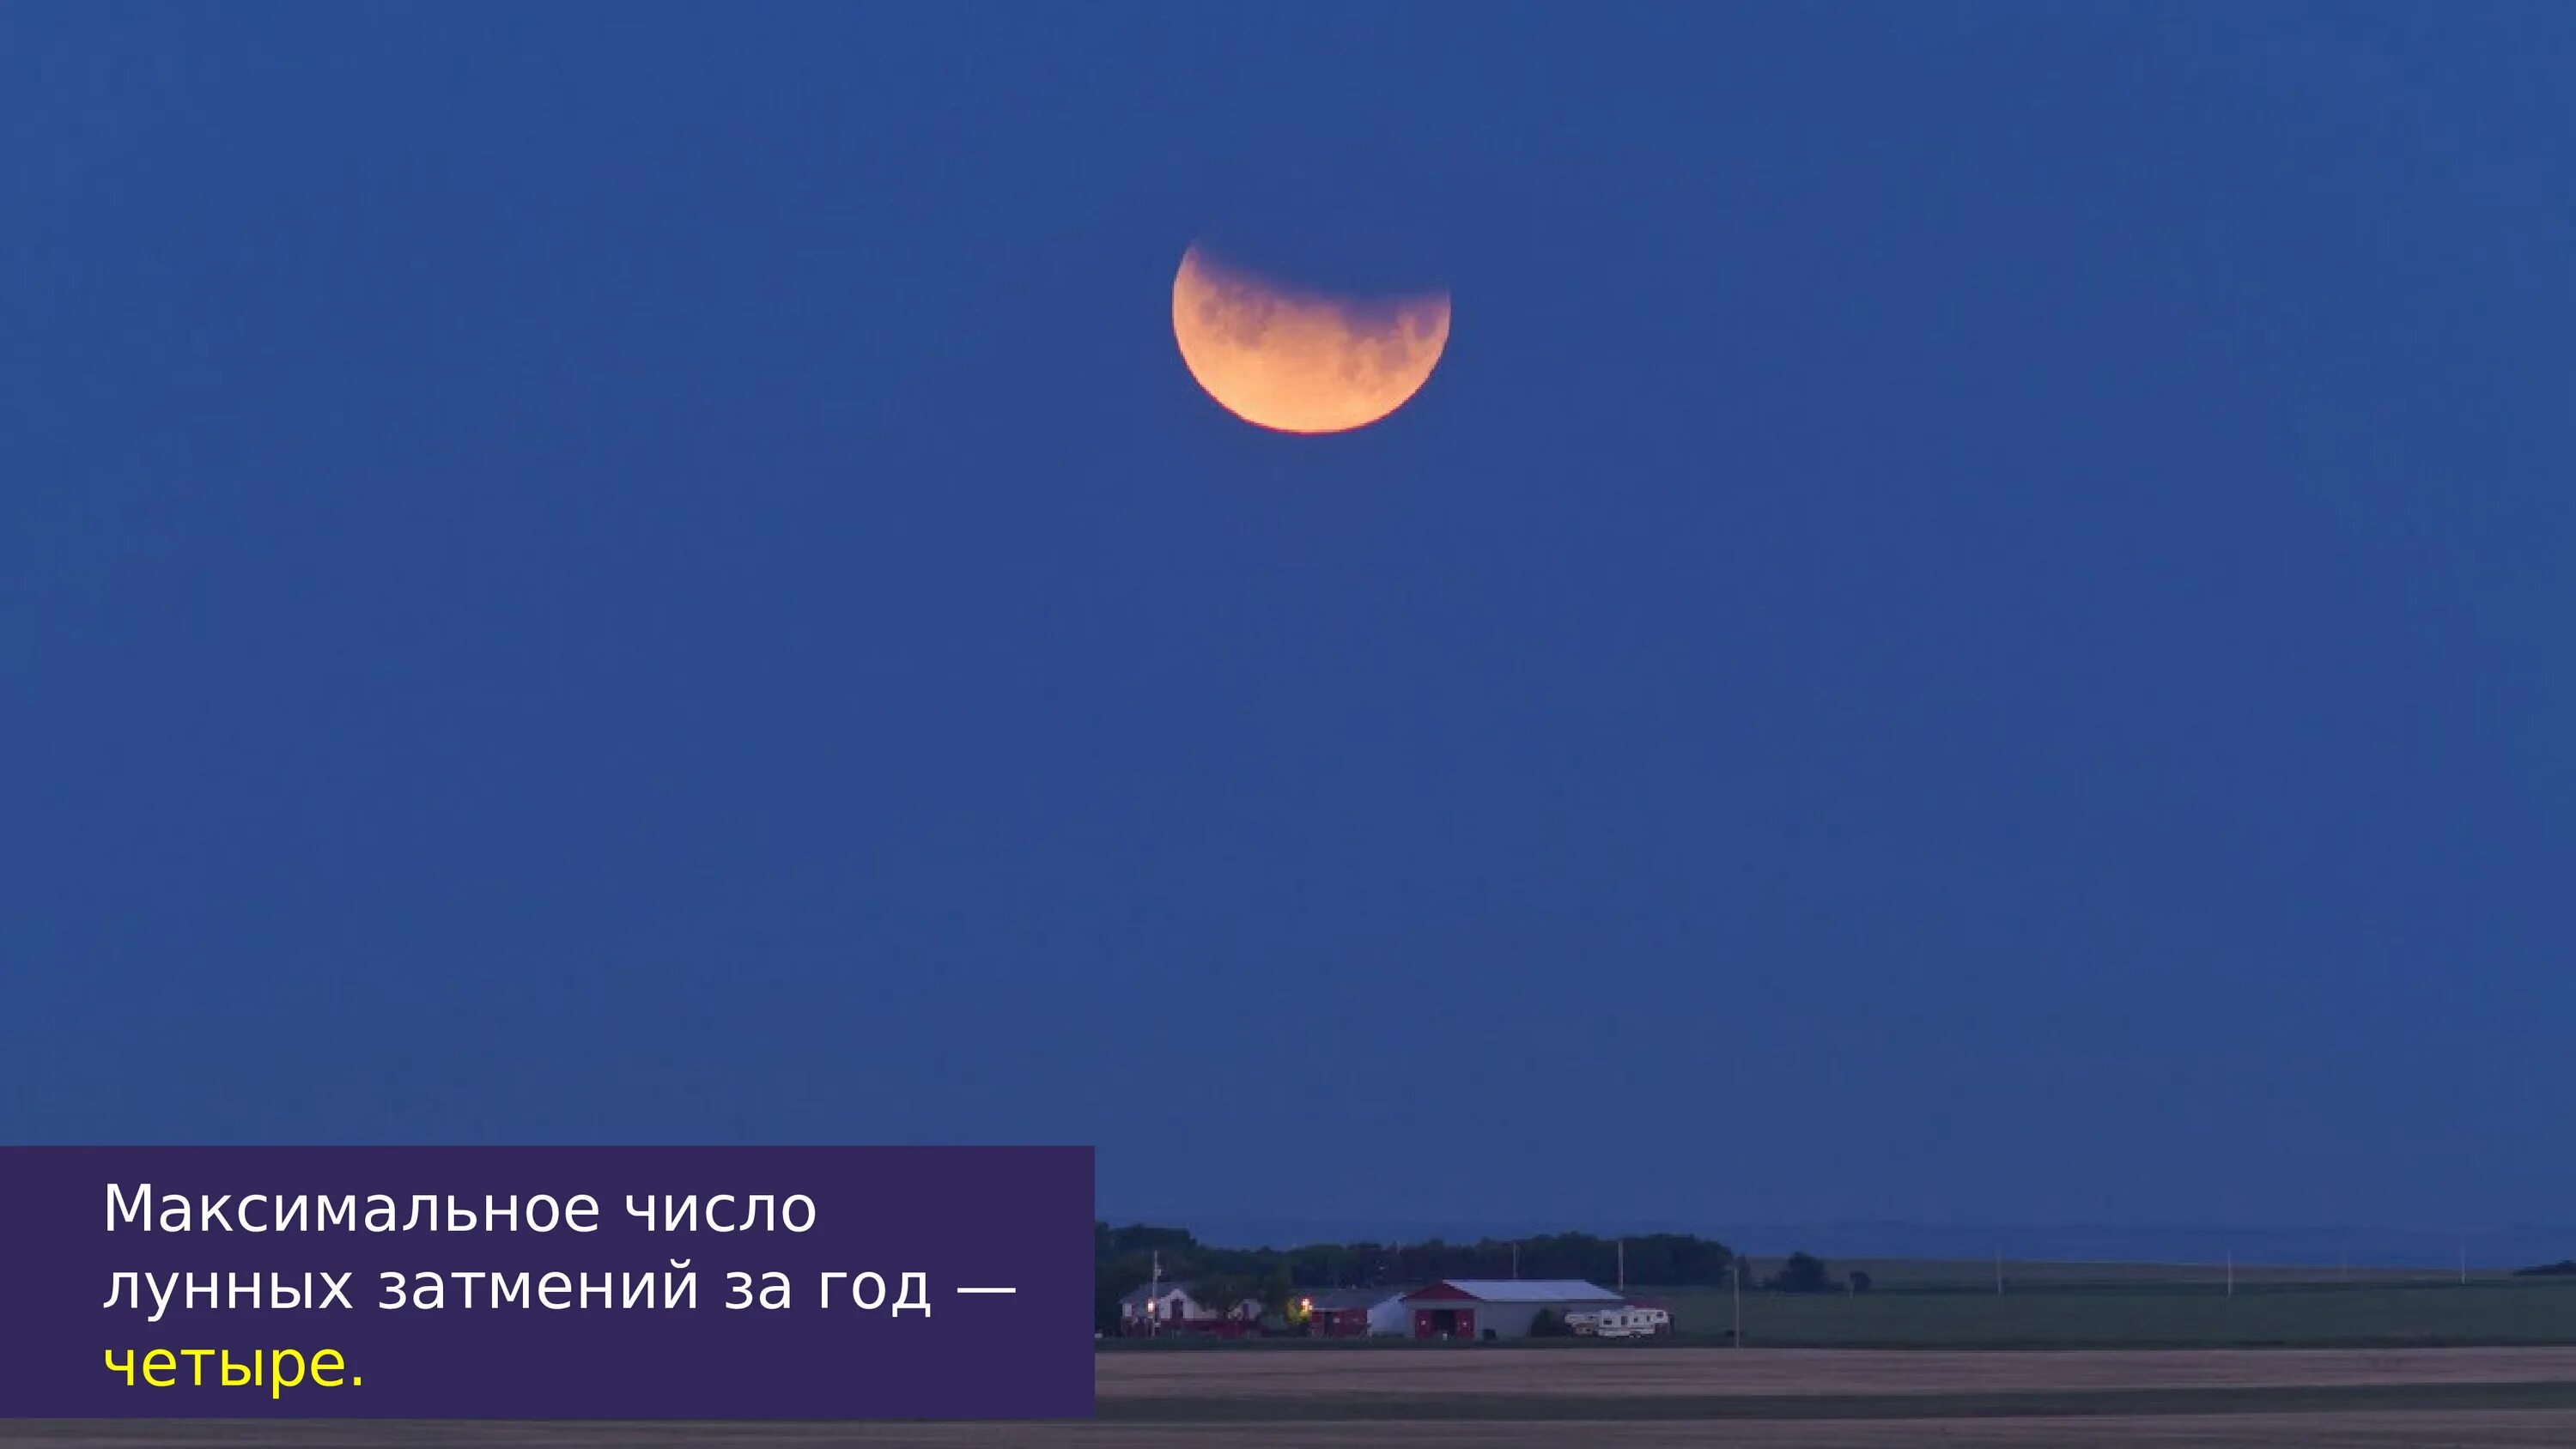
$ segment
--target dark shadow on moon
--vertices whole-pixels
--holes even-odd
[[[1440,333],[1446,312],[1424,305],[1429,298],[1446,302],[1446,291],[1435,287],[1397,293],[1356,290],[1362,283],[1346,273],[1321,283],[1307,281],[1312,273],[1288,276],[1235,262],[1203,240],[1193,247],[1203,284],[1212,292],[1198,301],[1195,310],[1202,325],[1242,347],[1257,349],[1264,344],[1273,324],[1286,306],[1302,311],[1328,311],[1338,317],[1354,337],[1367,338],[1375,346],[1392,350],[1389,366],[1401,366],[1402,359]]]

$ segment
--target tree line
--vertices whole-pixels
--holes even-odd
[[[1193,1296],[1210,1305],[1256,1300],[1277,1314],[1302,1294],[1345,1287],[1416,1285],[1456,1278],[1584,1279],[1610,1286],[1624,1273],[1627,1283],[1670,1287],[1725,1286],[1736,1269],[1736,1254],[1723,1242],[1687,1234],[1652,1234],[1620,1239],[1573,1232],[1499,1241],[1317,1244],[1290,1248],[1227,1248],[1201,1243],[1188,1230],[1139,1224],[1118,1227],[1095,1222],[1095,1312],[1102,1332],[1117,1331],[1119,1299],[1151,1279],[1158,1254],[1163,1281],[1192,1284]],[[1821,1292],[1837,1288],[1822,1261],[1800,1252],[1768,1279],[1756,1278],[1748,1265],[1745,1286],[1780,1292]],[[1866,1290],[1865,1275],[1854,1274],[1851,1288]]]

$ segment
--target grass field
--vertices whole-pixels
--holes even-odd
[[[1743,1306],[1746,1342],[1753,1346],[1977,1347],[2576,1344],[2576,1281],[2496,1278],[2433,1282],[2362,1278],[2352,1282],[2240,1276],[2232,1297],[2218,1284],[2140,1276],[2126,1281],[2016,1278],[2008,1264],[2005,1294],[1979,1289],[1889,1286],[1882,1278],[1869,1294],[1746,1295]],[[1691,1290],[1665,1294],[1683,1337],[1722,1338],[1733,1324],[1733,1304],[1723,1291]]]
[[[1570,1445],[1767,1445],[1793,1449],[1879,1449],[1936,1442],[1954,1449],[2019,1449],[2186,1444],[2199,1449],[2423,1449],[2563,1449],[2576,1442],[2576,1349],[2085,1352],[2056,1353],[1807,1351],[1629,1345],[1590,1351],[1511,1351],[1466,1346],[1398,1353],[1205,1352],[1103,1354],[1098,1361],[1099,1417],[1090,1423],[965,1425],[769,1424],[68,1423],[0,1425],[0,1441],[93,1449],[186,1449],[214,1445],[468,1445],[560,1449],[697,1445],[910,1445],[954,1449],[1228,1446],[1232,1449],[1366,1449],[1383,1445],[1555,1449]]]
[[[2458,1284],[2462,1275],[2457,1269],[2285,1266],[2212,1263],[2070,1262],[1973,1259],[1836,1259],[1830,1265],[1837,1278],[1854,1268],[1868,1273],[1879,1289],[1954,1289],[1992,1293],[1999,1266],[2008,1289],[2029,1287],[2110,1286],[2206,1287],[2223,1291],[2231,1271],[2238,1287],[2287,1284],[2379,1286]],[[2474,1267],[2465,1274],[2470,1282],[2530,1283],[2536,1280],[2515,1278],[2510,1270]],[[1746,1260],[1757,1280],[1779,1270],[1781,1259],[1748,1254]]]
[[[1869,1294],[1744,1294],[1742,1324],[1750,1347],[1950,1348],[2455,1347],[2576,1344],[2576,1278],[2520,1278],[2494,1273],[2447,1278],[2418,1271],[2353,1271],[2239,1267],[2231,1295],[2224,1270],[2152,1265],[2004,1264],[2005,1293],[1995,1293],[1993,1264],[1859,1261],[1875,1282]],[[1724,1343],[1734,1323],[1734,1302],[1723,1288],[1633,1289],[1669,1303],[1682,1342]],[[1109,1345],[1116,1352],[1422,1352],[1408,1341],[1341,1341],[1244,1346],[1197,1344]],[[1610,1351],[1622,1346],[1587,1342],[1526,1347]]]

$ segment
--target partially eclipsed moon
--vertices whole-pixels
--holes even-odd
[[[1445,292],[1390,299],[1361,299],[1300,292],[1253,273],[1225,266],[1193,246],[1185,254],[1173,286],[1173,325],[1180,352],[1193,377],[1218,403],[1248,422],[1284,433],[1319,434],[1352,430],[1382,419],[1411,398],[1428,379],[1442,354],[1450,330],[1451,302]]]

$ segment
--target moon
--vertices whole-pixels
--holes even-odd
[[[1193,377],[1215,401],[1242,420],[1277,432],[1310,435],[1346,432],[1377,422],[1410,400],[1428,380],[1445,350],[1451,323],[1451,300],[1446,291],[1389,298],[1350,297],[1295,289],[1266,276],[1221,262],[1196,243],[1186,250],[1172,288],[1173,329],[1182,358]]]

